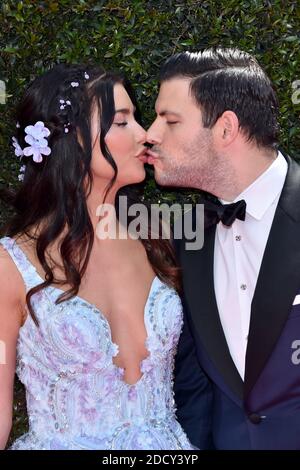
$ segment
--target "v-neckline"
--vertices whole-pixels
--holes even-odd
[[[141,375],[139,379],[135,382],[131,384],[125,381],[123,377],[125,374],[125,368],[121,367],[114,363],[113,358],[119,354],[119,345],[113,341],[112,336],[112,330],[108,319],[101,309],[96,306],[88,301],[84,299],[79,296],[75,296],[69,299],[65,301],[71,303],[77,299],[81,302],[94,310],[104,322],[106,326],[107,331],[109,335],[109,341],[111,346],[113,350],[113,354],[110,358],[110,365],[117,373],[121,373],[120,381],[125,389],[126,388],[136,387],[144,380],[146,373],[142,371],[143,366],[146,362],[152,358],[152,352],[149,346],[149,341],[151,337],[151,330],[148,326],[148,313],[149,309],[148,305],[157,280],[158,281],[161,282],[157,275],[153,279],[151,283],[147,298],[144,306],[143,315],[143,321],[146,335],[145,337],[144,346],[147,353],[146,357],[140,361],[139,366]],[[47,286],[51,289],[62,293],[66,292],[54,286]],[[29,260],[28,261],[34,268],[38,277],[42,279],[35,267]]]

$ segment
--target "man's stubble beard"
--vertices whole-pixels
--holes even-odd
[[[226,172],[224,159],[218,155],[213,146],[211,138],[209,134],[209,130],[205,130],[206,136],[196,137],[192,143],[182,143],[180,151],[180,158],[173,157],[163,152],[159,149],[155,149],[161,158],[162,168],[155,169],[155,178],[158,184],[165,186],[189,187],[206,191],[214,194],[220,184],[220,180],[224,185],[224,176]]]

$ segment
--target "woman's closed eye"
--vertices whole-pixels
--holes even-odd
[[[125,126],[128,124],[126,121],[122,121],[124,122],[115,122],[114,124],[120,127]]]

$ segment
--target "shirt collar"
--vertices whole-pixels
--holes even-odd
[[[278,155],[274,161],[265,172],[260,175],[256,180],[241,193],[237,197],[233,202],[243,199],[245,200],[247,205],[246,209],[246,213],[258,220],[262,218],[265,213],[275,200],[282,190],[288,169],[288,165],[282,154],[278,151]],[[222,200],[221,202],[226,202]]]

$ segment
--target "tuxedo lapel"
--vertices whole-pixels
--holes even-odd
[[[183,241],[180,246],[180,253],[181,263],[183,270],[183,278],[185,297],[185,301],[187,305],[197,332],[206,351],[212,361],[222,377],[234,393],[241,399],[243,398],[243,382],[232,360],[223,331],[220,320],[215,296],[213,274],[213,265],[215,233],[216,227],[212,227],[206,230],[205,235],[204,247],[200,250],[196,251],[185,251]]]
[[[299,290],[300,284],[300,197],[300,166],[287,157],[289,166],[286,181],[277,207],[261,266],[252,303],[250,324],[246,357],[245,384],[245,397],[247,396],[255,384],[267,361],[280,335],[290,311],[295,295]]]

